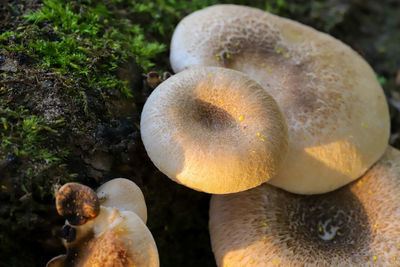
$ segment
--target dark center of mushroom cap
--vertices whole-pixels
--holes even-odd
[[[204,101],[200,99],[195,99],[193,107],[193,115],[194,119],[200,123],[204,127],[210,130],[217,131],[226,129],[232,126],[235,122],[234,118],[230,114],[224,110],[210,103]]]
[[[96,193],[90,188],[86,186],[80,184],[74,183],[68,183],[63,186],[55,193],[56,197],[56,207],[59,214],[68,220],[71,225],[81,225],[94,218],[99,214],[100,210],[100,205],[99,200]]]
[[[348,187],[323,195],[300,196],[284,192],[281,193],[289,195],[288,200],[280,203],[282,210],[277,219],[281,229],[274,231],[279,239],[283,232],[293,237],[284,242],[291,251],[303,255],[311,254],[320,259],[325,259],[328,263],[333,255],[339,255],[344,258],[349,257],[357,257],[357,251],[361,259],[363,253],[369,250],[370,228],[368,224],[368,217],[362,205],[357,198]]]

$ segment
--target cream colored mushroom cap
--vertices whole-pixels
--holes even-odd
[[[247,191],[228,195],[216,195],[212,197],[210,209],[210,232],[212,247],[218,266],[224,267],[239,266],[272,266],[279,263],[284,266],[400,266],[400,151],[389,147],[381,160],[360,179],[335,191],[321,195],[306,196],[293,194],[267,184]]]
[[[141,134],[144,145],[150,158],[157,167],[170,178],[175,181],[191,188],[209,193],[229,193],[241,191],[254,187],[266,181],[275,175],[287,151],[287,131],[283,116],[276,103],[265,91],[260,85],[242,73],[228,69],[212,67],[202,67],[189,69],[171,77],[156,88],[145,103],[141,117]]]
[[[120,211],[115,208],[101,206],[99,216],[83,225],[73,227],[76,231],[76,238],[72,243],[63,242],[67,248],[67,255],[62,255],[52,259],[47,266],[61,267],[66,266],[71,267],[75,266],[84,267],[101,267],[124,266],[149,267],[159,267],[159,261],[157,248],[153,238],[150,232],[140,217],[135,213],[131,211]]]
[[[178,25],[172,38],[170,59],[173,70],[177,72],[192,66],[216,66],[230,68],[244,72],[257,81],[272,95],[285,115],[289,134],[289,151],[280,173],[268,182],[274,185],[295,193],[310,194],[328,192],[346,184],[361,176],[383,153],[388,143],[390,123],[388,109],[384,94],[370,66],[354,51],[348,46],[328,35],[296,22],[273,15],[254,8],[231,5],[216,5],[193,13],[182,20]]]
[[[141,190],[133,181],[123,178],[115,178],[105,183],[98,188],[96,192],[100,200],[100,204],[106,207],[113,207],[117,208],[122,211],[131,211],[135,213],[146,223],[147,219],[147,209],[145,201],[143,194]]]

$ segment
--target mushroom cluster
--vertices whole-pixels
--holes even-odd
[[[172,68],[177,73],[155,89],[144,106],[141,121],[142,139],[149,156],[155,165],[171,179],[196,190],[217,194],[212,197],[210,211],[210,230],[212,247],[218,266],[270,266],[276,264],[287,266],[386,266],[400,265],[400,207],[397,200],[400,196],[400,152],[388,146],[390,123],[388,106],[383,92],[369,64],[348,46],[328,35],[301,24],[254,8],[232,5],[216,5],[190,14],[179,23],[172,38],[170,59]]]
[[[96,192],[86,186],[76,183],[68,183],[55,191],[57,212],[67,220],[60,233],[67,251],[65,255],[57,256],[48,262],[47,267],[65,267],[70,266],[83,267],[87,266],[96,267],[126,266],[149,267],[159,267],[159,261],[157,248],[153,238],[145,224],[147,219],[147,210],[143,195],[138,186],[131,181],[123,178],[116,178],[102,185]]]
[[[291,192],[303,194],[315,194],[328,192],[338,188],[358,178],[382,156],[388,143],[390,128],[388,106],[383,92],[371,67],[354,51],[348,46],[328,35],[296,22],[276,16],[254,8],[231,5],[217,5],[192,13],[179,23],[172,37],[170,60],[175,73],[194,66],[216,66],[234,69],[245,73],[258,82],[275,99],[285,116],[288,127],[289,143],[287,157],[279,173],[273,177],[270,183]]]

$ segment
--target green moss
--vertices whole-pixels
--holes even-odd
[[[45,144],[43,142],[46,136],[58,132],[46,124],[43,118],[29,114],[29,111],[21,107],[17,110],[12,110],[8,108],[2,109],[0,111],[0,119],[2,126],[0,129],[0,134],[2,141],[1,143],[3,158],[10,153],[20,156],[30,157],[31,160],[44,160],[47,162],[59,161],[59,158],[45,148]]]
[[[137,65],[145,72],[155,64],[150,61],[164,50],[166,46],[156,42],[148,41],[143,32],[143,28],[127,17],[119,14],[120,10],[109,8],[110,2],[98,3],[94,1],[83,1],[79,4],[61,0],[45,0],[41,9],[33,13],[26,15],[27,25],[16,32],[12,31],[1,34],[0,39],[4,44],[0,44],[0,48],[10,51],[27,51],[30,57],[36,60],[38,67],[47,68],[65,75],[72,76],[80,81],[80,88],[93,88],[99,90],[110,88],[118,90],[128,97],[132,96],[131,91],[126,81],[120,80],[117,76],[116,70],[122,63],[129,62]]]

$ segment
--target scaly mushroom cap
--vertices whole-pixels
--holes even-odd
[[[177,72],[192,66],[216,66],[230,68],[244,72],[257,81],[272,95],[285,115],[289,133],[289,151],[280,173],[268,182],[274,185],[295,193],[311,194],[328,192],[346,184],[361,176],[383,154],[388,142],[390,126],[388,108],[384,94],[371,68],[359,55],[346,45],[330,36],[298,23],[253,8],[230,5],[217,5],[193,13],[182,20],[177,27],[172,38],[170,59],[173,70]]]
[[[143,194],[141,190],[135,183],[130,180],[123,178],[115,178],[105,183],[98,188],[96,192],[98,196],[100,201],[100,205],[107,207],[114,207],[120,210],[131,211],[135,213],[146,223],[147,217],[147,209]]]
[[[150,232],[140,217],[133,212],[129,211],[120,211],[115,208],[101,206],[99,215],[94,219],[81,226],[70,227],[76,231],[76,236],[74,240],[70,242],[65,242],[67,249],[67,254],[52,259],[46,266],[51,267],[110,267],[117,266],[126,267],[130,266],[143,267],[159,267],[159,262],[157,249],[153,238]]]
[[[210,193],[230,193],[245,190],[256,186],[266,181],[275,174],[287,151],[287,131],[283,116],[275,102],[260,85],[242,73],[233,70],[211,67],[189,69],[171,77],[155,89],[144,106],[141,119],[141,136],[149,157],[160,170],[173,180],[194,189]]]
[[[400,266],[400,151],[389,147],[381,160],[360,179],[345,187],[323,195],[303,196],[290,193],[266,184],[244,192],[228,195],[217,195],[212,197],[210,211],[210,231],[212,246],[218,266],[255,266],[262,267],[280,263],[285,266]]]

